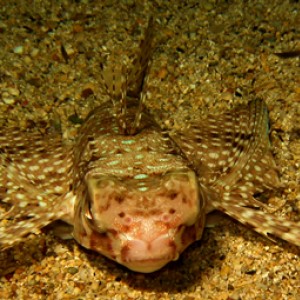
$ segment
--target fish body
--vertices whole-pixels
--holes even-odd
[[[189,168],[186,159],[180,155],[180,150],[168,135],[164,135],[161,130],[149,115],[142,116],[138,131],[133,135],[124,135],[114,115],[111,103],[107,103],[92,112],[83,125],[75,148],[74,181],[77,197],[74,214],[74,238],[85,247],[99,252],[133,270],[145,272],[150,272],[162,267],[171,260],[177,259],[181,252],[193,241],[200,238],[204,227],[205,217],[205,198],[201,196],[196,175],[193,169]],[[138,105],[131,102],[132,106],[128,108],[126,123],[131,123],[135,116]]]
[[[254,198],[255,194],[276,188],[280,185],[268,137],[268,113],[263,101],[257,100],[218,115],[209,115],[206,119],[199,118],[185,125],[177,132],[162,130],[148,111],[143,108],[151,50],[152,27],[151,22],[141,43],[139,55],[133,59],[133,65],[130,69],[116,64],[103,68],[103,84],[111,100],[101,105],[90,113],[79,131],[77,139],[73,146],[63,146],[60,138],[5,128],[0,128],[0,195],[2,202],[11,205],[10,210],[1,216],[0,244],[3,249],[25,239],[29,233],[38,233],[39,229],[59,219],[73,225],[73,236],[82,246],[100,253],[132,270],[145,273],[156,271],[179,256],[190,244],[201,238],[207,214],[214,210],[219,210],[266,236],[271,234],[300,246],[300,225],[286,220],[282,220],[261,210],[267,206]]]

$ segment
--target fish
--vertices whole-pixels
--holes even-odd
[[[278,172],[270,146],[268,111],[264,100],[256,99],[219,114],[200,115],[175,130],[160,128],[154,116],[145,106],[149,70],[152,62],[154,22],[151,18],[136,55],[126,60],[121,58],[108,60],[106,65],[101,65],[103,89],[110,99],[91,111],[81,126],[74,144],[64,144],[61,136],[54,133],[46,134],[6,127],[0,128],[0,200],[6,211],[0,215],[0,249],[4,250],[26,240],[29,234],[39,234],[42,228],[59,220],[72,225],[72,236],[82,247],[95,251],[135,272],[150,273],[159,270],[172,261],[177,260],[187,247],[201,238],[207,222],[207,215],[214,211],[220,211],[268,238],[275,236],[300,247],[300,224],[279,218],[268,211],[268,206],[256,196],[260,194],[267,194],[281,187]]]

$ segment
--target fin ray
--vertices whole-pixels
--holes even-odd
[[[244,190],[250,189],[252,193],[259,192],[265,188],[274,188],[280,185],[273,157],[270,151],[270,145],[268,135],[268,117],[266,107],[263,101],[259,100],[255,100],[250,102],[248,106],[241,106],[233,110],[217,116],[209,115],[207,119],[191,122],[188,127],[171,135],[183,152],[191,162],[198,173],[200,182],[208,186],[212,186],[217,187],[222,190],[231,189],[242,186]]]
[[[112,58],[105,67],[101,65],[102,72],[101,73],[101,77],[106,93],[112,100],[119,126],[122,130],[124,134],[135,134],[139,127],[146,95],[145,88],[148,78],[147,74],[150,67],[151,61],[150,57],[153,51],[152,45],[153,35],[153,18],[150,17],[144,38],[140,42],[138,53],[135,53],[132,57],[121,59],[121,65],[120,63],[120,59]],[[130,120],[131,124],[128,123],[127,116],[127,97],[135,98],[138,102],[138,108],[136,112],[134,120]],[[131,67],[129,67],[128,59],[130,62]]]
[[[288,220],[279,218],[269,213],[258,210],[255,210],[248,207],[244,207],[237,205],[232,205],[232,203],[228,203],[224,202],[218,209],[241,223],[246,226],[251,228],[258,233],[264,236],[273,241],[274,241],[270,235],[275,236],[285,241],[289,242],[298,246],[300,246],[300,223],[296,223]]]

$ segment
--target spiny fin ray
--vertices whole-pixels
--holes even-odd
[[[152,43],[153,37],[153,18],[150,18],[148,24],[145,34],[145,36],[140,43],[138,52],[131,57],[121,59],[121,64],[119,58],[114,57],[108,62],[106,66],[101,65],[102,72],[101,75],[103,84],[107,94],[112,100],[115,110],[116,117],[123,134],[128,134],[130,135],[135,134],[139,127],[146,95],[145,89],[148,79],[148,72],[151,62],[150,58],[153,51]],[[134,120],[127,121],[127,96],[138,100],[138,108],[136,112]],[[128,67],[128,60],[130,60],[132,68]]]
[[[13,223],[6,219],[3,219],[0,223],[1,224],[0,231],[0,250],[5,249],[12,246],[18,242],[26,240],[26,236],[31,233],[38,233],[40,229],[53,222],[54,221],[62,218],[64,214],[63,212],[57,212],[57,205],[53,205],[52,210],[54,212],[50,212],[49,208],[37,208],[32,210],[20,220],[16,221],[15,219]],[[33,217],[28,217],[29,214]]]
[[[300,246],[300,223],[296,223],[288,220],[279,218],[271,214],[262,211],[240,206],[224,202],[218,209],[222,211],[226,214],[235,219],[246,226],[251,228],[258,233],[274,241],[270,235],[272,235],[298,246]]]
[[[8,211],[3,213],[0,217],[1,222],[0,233],[0,248],[5,248],[25,239],[27,235],[32,232],[36,232],[43,227],[55,220],[60,219],[64,216],[65,212],[62,208],[65,199],[68,194],[69,190],[72,162],[71,153],[69,147],[63,147],[59,136],[49,135],[46,140],[40,133],[29,132],[23,132],[17,128],[0,128],[0,158],[1,164],[0,175],[0,194],[2,202],[12,205]]]
[[[171,135],[198,172],[199,178],[202,183],[209,186],[212,185],[220,189],[231,190],[235,187],[240,187],[243,182],[245,192],[248,188],[253,193],[258,192],[265,188],[274,188],[280,185],[277,172],[274,161],[270,151],[270,147],[268,135],[268,119],[266,106],[263,101],[259,100],[251,101],[248,106],[241,106],[231,111],[218,115],[209,115],[206,119],[194,121],[182,130]]]

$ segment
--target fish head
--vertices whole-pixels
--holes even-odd
[[[140,174],[134,178],[122,179],[109,175],[87,173],[85,180],[85,192],[75,208],[74,237],[80,244],[89,249],[96,251],[134,271],[145,273],[153,272],[161,268],[169,262],[178,259],[179,255],[193,242],[201,238],[205,220],[205,200],[200,190],[195,173],[188,168],[184,170],[172,170],[164,174],[152,175],[150,179],[144,174]]]

